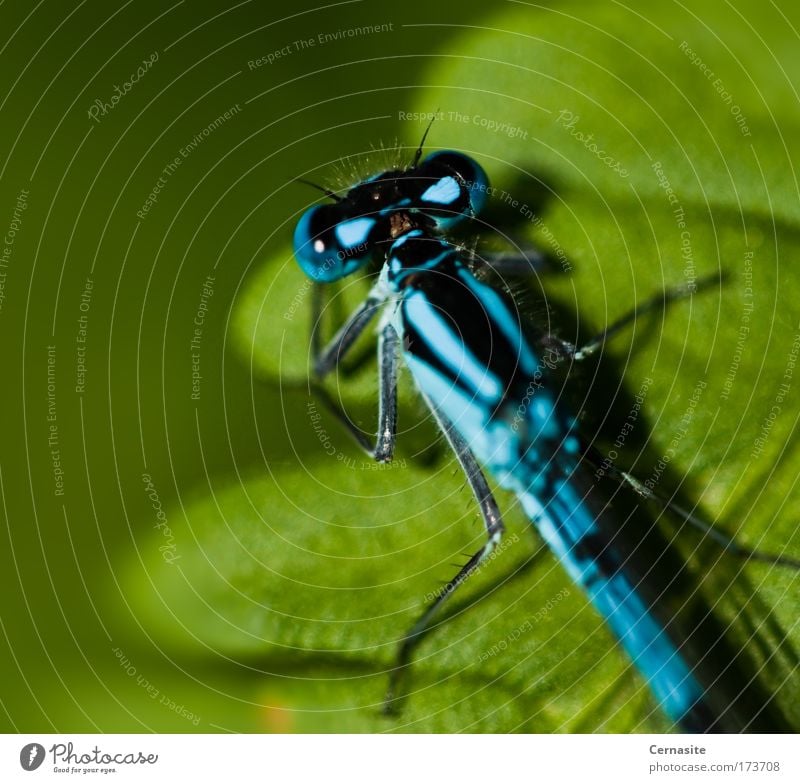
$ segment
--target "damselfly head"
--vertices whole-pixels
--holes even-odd
[[[372,258],[385,257],[392,242],[412,230],[423,227],[436,234],[478,214],[484,206],[490,189],[488,179],[482,167],[469,156],[450,150],[437,151],[422,158],[421,145],[411,167],[386,169],[358,183],[341,196],[328,188],[311,183],[336,203],[313,206],[303,214],[294,232],[294,250],[298,263],[308,276],[319,282],[333,282],[351,274],[366,265]]]

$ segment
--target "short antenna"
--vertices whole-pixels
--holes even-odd
[[[432,116],[424,132],[421,140],[414,157],[412,165],[412,169],[417,166],[422,155],[424,145],[428,134],[434,121],[437,117],[440,110],[437,108],[436,112]]]
[[[324,193],[328,197],[332,199],[333,201],[338,202],[342,201],[343,199],[331,190],[311,181],[301,178],[295,178],[294,182],[300,182],[316,189]]]

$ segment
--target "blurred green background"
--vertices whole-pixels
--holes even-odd
[[[404,392],[397,466],[376,472],[305,390],[310,296],[290,254],[293,222],[319,195],[292,180],[305,176],[339,188],[387,158],[375,149],[398,142],[410,156],[426,124],[409,113],[441,110],[427,146],[459,148],[477,156],[506,200],[495,197],[491,213],[516,218],[513,235],[568,258],[573,270],[532,284],[555,305],[581,313],[580,329],[590,334],[663,287],[723,269],[728,282],[644,322],[608,346],[615,373],[589,377],[586,388],[633,394],[650,381],[629,463],[646,479],[660,455],[669,454],[672,483],[693,498],[707,517],[751,545],[798,555],[798,401],[800,197],[798,10],[790,3],[737,2],[665,3],[646,10],[633,3],[407,2],[294,3],[289,11],[256,2],[103,3],[2,4],[0,223],[6,250],[0,263],[2,352],[0,486],[3,501],[0,726],[4,731],[658,731],[670,728],[601,623],[532,535],[508,496],[509,547],[471,585],[453,620],[422,645],[406,710],[398,721],[382,719],[379,708],[395,644],[428,595],[481,540],[480,524],[451,460],[429,448],[434,436],[410,390]],[[772,681],[786,704],[797,704],[798,578],[785,570],[750,564],[728,589],[767,638],[755,657],[779,663]],[[368,371],[336,388],[360,425],[372,428],[374,377]],[[688,533],[684,543],[707,579],[719,554]],[[340,314],[365,288],[352,280],[330,305]]]

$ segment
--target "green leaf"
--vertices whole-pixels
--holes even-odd
[[[270,475],[216,492],[212,498],[169,513],[175,546],[167,560],[152,543],[142,542],[142,549],[153,554],[143,565],[130,570],[125,579],[134,608],[169,656],[222,658],[251,673],[267,708],[281,703],[296,730],[417,730],[421,731],[494,730],[502,704],[502,719],[530,731],[546,731],[591,726],[584,702],[587,690],[600,702],[611,726],[631,729],[653,705],[601,623],[547,552],[536,547],[507,496],[508,519],[516,523],[499,553],[475,577],[450,623],[422,645],[401,721],[392,721],[379,714],[387,679],[401,635],[421,611],[423,599],[452,574],[453,564],[480,546],[484,534],[473,504],[452,461],[426,471],[401,458],[394,467],[376,470],[372,462],[336,456],[302,464],[271,466]],[[632,699],[639,708],[635,723],[616,712]],[[657,730],[664,722],[658,717],[640,724],[642,729]]]

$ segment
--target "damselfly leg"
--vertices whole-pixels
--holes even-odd
[[[401,680],[408,668],[415,649],[431,629],[433,622],[443,605],[494,551],[505,530],[500,510],[477,461],[465,441],[448,420],[425,398],[437,422],[457,459],[478,504],[488,540],[438,592],[430,605],[404,635],[397,653],[395,666],[390,675],[390,681],[384,702],[384,712],[389,715],[397,712],[402,695],[399,691]]]
[[[378,462],[390,462],[393,456],[395,443],[397,415],[397,390],[398,338],[393,326],[387,323],[381,330],[378,339],[378,385],[379,403],[377,432],[374,443],[354,424],[321,383],[312,383],[312,388],[331,412],[367,454]],[[380,297],[370,296],[354,311],[328,344],[314,355],[313,362],[316,377],[319,381],[336,368],[351,349],[360,335],[372,320],[384,301]]]
[[[601,332],[579,347],[572,344],[553,335],[548,335],[540,341],[562,359],[583,360],[596,353],[607,341],[635,323],[637,319],[660,310],[664,310],[674,302],[690,298],[698,292],[722,281],[721,275],[714,274],[697,281],[693,284],[667,288],[649,298],[613,322]]]

